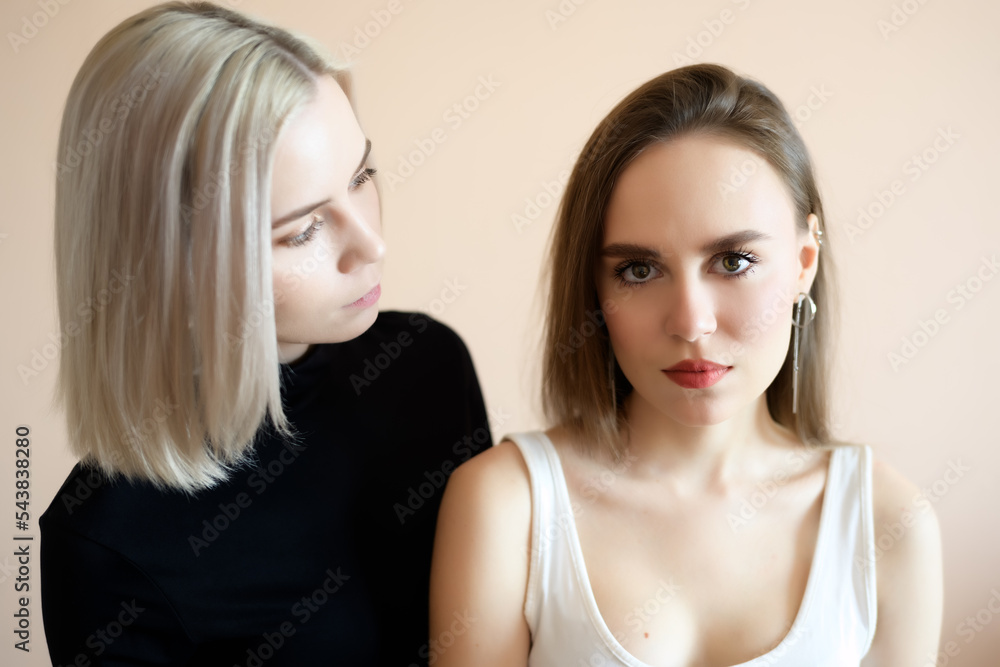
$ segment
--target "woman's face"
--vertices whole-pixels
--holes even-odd
[[[370,146],[355,117],[347,97],[333,78],[325,75],[317,84],[316,96],[289,119],[277,142],[271,191],[272,239],[272,260],[276,326],[280,361],[287,363],[303,355],[311,343],[343,342],[361,334],[376,321],[384,247],[381,237],[379,199],[367,163]]]
[[[780,370],[789,346],[793,301],[798,292],[808,292],[817,269],[818,247],[813,236],[797,229],[793,204],[784,183],[762,157],[728,140],[705,135],[689,135],[647,147],[618,179],[608,207],[596,281],[615,356],[634,389],[630,404],[640,401],[686,427],[721,423],[761,396]],[[669,371],[685,360],[712,362],[722,367],[714,372]],[[811,214],[807,221],[814,230],[819,220]]]

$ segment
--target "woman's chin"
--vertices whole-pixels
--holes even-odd
[[[730,401],[717,396],[695,395],[690,395],[673,402],[665,413],[682,426],[694,428],[712,426],[728,421],[739,412],[739,408]]]
[[[354,312],[347,320],[337,323],[336,328],[332,327],[326,342],[336,343],[348,341],[358,337],[365,333],[375,322],[379,312],[377,306],[374,305]]]

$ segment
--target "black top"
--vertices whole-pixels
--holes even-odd
[[[195,665],[255,667],[335,665],[426,665],[428,654],[428,598],[429,570],[436,517],[446,478],[457,465],[492,444],[485,407],[470,356],[459,336],[424,314],[383,312],[369,331],[348,343],[314,345],[297,363],[281,366],[286,414],[301,437],[302,447],[282,441],[263,425],[254,463],[242,467],[227,482],[191,497],[179,492],[159,491],[146,483],[106,482],[88,468],[77,465],[41,519],[42,612],[53,665]]]

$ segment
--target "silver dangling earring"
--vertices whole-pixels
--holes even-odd
[[[817,306],[809,294],[800,292],[794,304],[793,317],[793,331],[794,335],[793,348],[793,414],[797,414],[798,400],[798,373],[799,369],[798,362],[800,343],[800,330],[804,330],[813,320],[816,314]]]
[[[612,404],[617,408],[617,397],[614,366],[615,366],[614,352],[609,335],[608,342],[608,377],[611,390]]]

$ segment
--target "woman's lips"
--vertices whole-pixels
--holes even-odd
[[[706,388],[715,384],[725,376],[731,368],[706,360],[701,359],[697,360],[685,360],[669,368],[662,371],[670,380],[682,387],[694,389]]]
[[[363,296],[356,301],[348,305],[349,308],[366,308],[376,303],[379,298],[381,293],[380,284],[378,284]]]

